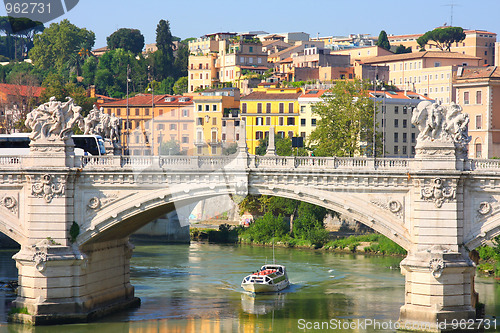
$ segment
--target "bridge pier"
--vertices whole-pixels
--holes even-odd
[[[35,246],[23,248],[14,257],[17,263],[19,278],[19,287],[18,296],[14,303],[14,307],[25,310],[12,315],[10,319],[17,322],[23,322],[36,325],[84,322],[104,315],[111,312],[140,304],[140,300],[134,297],[134,289],[130,282],[129,264],[133,246],[125,239],[85,245],[81,250],[74,246],[61,246],[47,240],[39,243]]]
[[[405,304],[400,311],[400,321],[401,327],[410,330],[420,330],[440,332],[452,329],[452,320],[470,323],[475,320],[475,310],[472,306],[472,299],[475,267],[469,258],[465,258],[460,252],[448,252],[437,246],[430,250],[411,254],[401,262],[401,271],[405,278]]]

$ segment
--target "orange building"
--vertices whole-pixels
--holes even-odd
[[[188,155],[194,146],[193,132],[194,134],[194,117],[193,102],[191,97],[183,96],[161,95],[141,94],[127,99],[125,99],[102,104],[102,106],[107,114],[114,114],[122,119],[122,136],[121,140],[125,153],[132,155],[168,154],[169,152],[161,149],[162,145],[172,140],[178,142],[181,152]]]
[[[454,80],[454,85],[456,89],[457,103],[461,105],[465,113],[469,114],[470,119],[469,128],[469,134],[472,139],[469,145],[469,157],[474,158],[485,158],[500,157],[500,101],[500,70],[497,66],[491,66],[489,67],[463,68],[458,71]]]
[[[41,94],[45,88],[25,85],[5,84],[0,84],[0,133],[10,133],[13,129],[15,123],[29,112],[31,108],[38,104]]]

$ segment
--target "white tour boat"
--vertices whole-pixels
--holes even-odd
[[[245,277],[241,285],[244,290],[250,292],[256,293],[271,292],[275,292],[280,291],[284,289],[289,286],[289,281],[287,275],[285,266],[281,265],[273,264],[267,264],[262,266],[260,270]]]

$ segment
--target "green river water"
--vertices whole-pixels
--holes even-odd
[[[291,286],[282,293],[253,296],[245,293],[240,286],[242,278],[272,259],[272,249],[265,247],[193,243],[189,245],[136,245],[131,263],[131,281],[135,288],[135,292],[142,302],[140,307],[112,315],[91,323],[84,324],[32,327],[6,323],[6,319],[10,304],[15,296],[7,290],[0,290],[0,332],[68,333],[99,332],[264,332],[390,332],[395,330],[386,326],[397,321],[400,308],[404,300],[404,278],[400,273],[398,266],[403,257],[387,257],[344,254],[307,250],[276,248],[276,261],[287,266]],[[486,303],[486,316],[493,322],[500,313],[500,284],[491,278],[476,278],[476,289],[479,293],[481,302]],[[10,258],[16,251],[0,251],[0,281],[15,280],[17,276],[14,260]],[[321,323],[322,329],[313,329]]]

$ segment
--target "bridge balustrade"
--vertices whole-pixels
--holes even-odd
[[[500,159],[476,159],[468,161],[470,162],[470,169],[471,171],[476,170],[499,170],[500,168]]]

